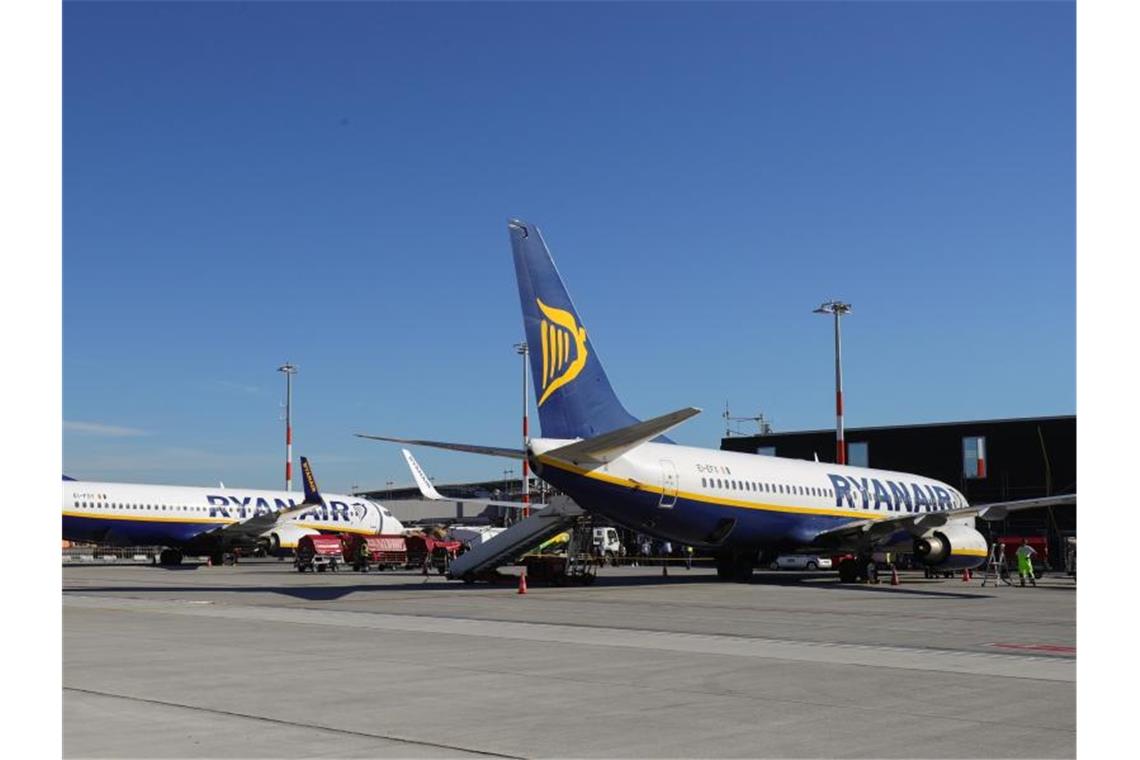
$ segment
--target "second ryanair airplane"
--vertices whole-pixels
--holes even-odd
[[[999,519],[1014,509],[1075,504],[1075,495],[973,506],[951,485],[913,474],[676,445],[663,434],[701,411],[690,407],[642,422],[631,415],[617,398],[537,227],[515,219],[509,229],[543,436],[530,440],[527,450],[366,435],[362,437],[523,459],[528,458],[536,474],[571,497],[580,506],[634,530],[714,551],[721,579],[747,581],[757,564],[782,552],[813,551],[848,552],[858,557],[840,563],[840,576],[849,582],[863,572],[866,557],[875,550],[905,549],[930,567],[963,570],[984,563],[988,544],[974,524],[976,518]]]

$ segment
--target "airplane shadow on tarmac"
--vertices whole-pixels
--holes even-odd
[[[760,573],[744,584],[726,584],[709,573],[690,574],[683,570],[676,570],[668,576],[624,575],[600,575],[592,585],[556,585],[529,580],[527,585],[536,589],[560,589],[580,591],[592,589],[659,586],[730,585],[761,587],[774,586],[815,590],[878,594],[890,594],[968,600],[994,598],[992,592],[974,587],[966,591],[955,591],[944,587],[947,581],[911,579],[902,586],[840,583],[828,574],[809,574]],[[309,601],[334,601],[353,594],[382,593],[389,591],[448,591],[462,593],[501,591],[516,588],[518,576],[506,575],[497,583],[482,582],[470,584],[445,580],[438,576],[408,575],[406,582],[335,584],[316,586],[301,586],[274,584],[237,586],[209,584],[181,587],[111,585],[98,587],[88,586],[64,589],[64,593],[88,594],[95,593],[169,594],[173,592],[251,594],[276,594]],[[200,569],[209,573],[208,567],[190,565],[177,568],[183,570]],[[393,581],[392,576],[379,576]],[[944,588],[931,588],[937,584]]]

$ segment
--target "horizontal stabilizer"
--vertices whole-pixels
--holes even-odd
[[[450,450],[516,459],[526,459],[526,452],[522,449],[506,448],[457,443],[410,439],[363,434],[357,433],[357,437],[375,440],[431,447]]]
[[[587,439],[548,451],[544,455],[575,464],[589,464],[606,463],[651,440],[701,412],[698,408],[689,407],[648,420],[643,421]]]

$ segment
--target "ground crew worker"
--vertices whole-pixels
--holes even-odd
[[[879,581],[878,577],[877,566],[873,558],[868,561],[866,568],[867,582],[873,584],[877,584]]]
[[[1028,544],[1027,539],[1022,539],[1022,542],[1016,553],[1021,587],[1025,586],[1026,577],[1028,577],[1032,585],[1036,586],[1032,565],[1032,558],[1037,552]]]
[[[367,572],[369,568],[369,563],[370,557],[367,542],[361,539],[359,553],[359,561],[361,572]]]
[[[688,545],[685,547],[686,567],[687,570],[691,570],[692,566],[694,550],[693,546]]]

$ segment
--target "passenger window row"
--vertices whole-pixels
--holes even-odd
[[[808,486],[729,479],[701,477],[701,484],[703,488],[726,490],[745,491],[774,494],[811,496],[833,498],[834,492],[830,489]]]
[[[74,507],[81,509],[96,509],[102,506],[109,507],[113,509],[138,509],[148,511],[170,511],[193,512],[205,512],[209,509],[205,507],[178,506],[147,504],[135,504],[115,503],[99,504],[95,502],[79,501],[74,501]]]

